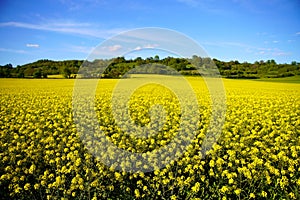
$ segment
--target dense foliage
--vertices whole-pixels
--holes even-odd
[[[70,78],[71,74],[76,74],[83,61],[78,60],[56,61],[49,60],[45,59],[46,60],[38,60],[38,61],[13,68],[14,67],[10,64],[4,65],[5,66],[0,66],[0,76],[1,78],[5,77],[8,78],[14,77],[15,78],[47,78],[48,75],[55,75],[60,74],[64,75],[65,78]]]
[[[199,128],[187,150],[178,160],[170,162],[166,167],[147,173],[133,173],[118,171],[103,164],[86,149],[81,140],[72,117],[72,95],[74,80],[49,80],[0,79],[0,197],[6,199],[169,199],[300,199],[300,98],[300,84],[270,83],[242,80],[224,80],[227,96],[227,106],[226,121],[220,138],[206,157],[201,156],[201,147],[210,114],[210,97],[204,82],[194,77],[187,77],[198,96],[200,114]],[[176,96],[162,88],[146,85],[135,91],[130,100],[131,117],[140,125],[149,123],[147,112],[151,104],[161,100],[167,111],[166,125],[171,128],[161,131],[153,138],[140,139],[123,134],[116,125],[110,113],[110,100],[116,80],[101,79],[96,95],[96,110],[100,126],[112,143],[123,149],[133,152],[139,152],[159,147],[168,143],[175,133],[180,119]]]
[[[102,60],[86,61],[85,64],[97,67],[97,62],[106,62],[109,66],[103,73],[103,74],[96,70],[88,73],[88,77],[100,77],[100,73],[102,78],[119,78],[129,70],[133,69],[138,66],[151,63],[152,67],[147,73],[157,73],[161,74],[168,73],[166,69],[159,68],[159,72],[156,66],[158,64],[170,67],[180,72],[184,75],[199,75],[199,71],[196,70],[195,66],[205,70],[210,68],[213,64],[217,66],[222,76],[228,78],[242,78],[255,79],[264,77],[269,78],[273,78],[293,76],[300,74],[300,63],[294,61],[289,64],[278,64],[273,60],[261,61],[257,61],[253,63],[234,61],[224,62],[226,61],[220,61],[216,59],[204,58],[194,56],[188,59],[168,57],[161,59],[157,56],[144,59],[140,57],[133,59],[127,60],[123,57],[119,57],[109,60]],[[40,60],[39,61],[20,66],[14,67],[10,64],[0,66],[0,77],[17,77],[22,78],[26,77],[41,78],[47,78],[47,75],[61,74],[66,78],[74,78],[83,62],[79,60],[60,61]]]

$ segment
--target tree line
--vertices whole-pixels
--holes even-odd
[[[15,67],[14,68],[11,64],[3,65],[5,66],[0,66],[0,77],[3,78],[47,78],[49,74],[50,75],[60,75],[58,74],[64,75],[65,78],[70,78],[72,74],[76,74],[78,71],[83,62],[82,60],[74,60],[58,61],[54,61],[46,59],[42,59],[32,63],[30,63],[23,65],[19,65]]]
[[[134,73],[174,74],[174,72],[178,72],[184,75],[196,76],[201,75],[210,75],[216,73],[215,67],[217,67],[222,77],[229,78],[243,78],[250,79],[287,77],[290,76],[300,75],[300,63],[295,61],[294,61],[289,64],[277,64],[275,60],[259,61],[252,63],[247,62],[231,61],[227,62],[209,58],[196,56],[186,59],[184,58],[168,57],[161,59],[157,56],[145,58],[138,57],[134,59],[125,59],[123,56],[108,60],[98,59],[91,61],[76,60],[54,61],[45,59],[15,67],[10,64],[0,66],[0,78],[48,78],[48,75],[62,75],[66,78],[74,78],[78,75],[85,78],[122,78],[127,72]],[[145,66],[142,71],[141,66]]]

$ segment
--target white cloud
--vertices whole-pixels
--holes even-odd
[[[155,48],[159,46],[158,44],[148,44],[143,47],[145,48]]]
[[[264,36],[269,34],[266,32],[257,32],[256,35],[260,36]]]
[[[111,52],[115,52],[121,49],[123,47],[121,45],[115,44],[117,45],[107,46],[102,46],[101,49],[105,51]]]
[[[97,47],[93,49],[89,52],[88,60],[92,60],[101,58],[102,59],[106,59],[115,57],[123,55],[122,54],[119,50],[123,49],[122,48],[122,46],[117,44],[118,45],[104,46]]]
[[[300,32],[297,32],[296,35],[300,35]]]
[[[159,46],[158,44],[148,44],[141,46],[137,46],[137,47],[133,49],[135,50],[140,51],[138,50],[147,49],[153,49]]]
[[[290,55],[290,52],[286,52],[280,49],[276,48],[258,48],[258,50],[257,48],[258,52],[254,54],[264,55],[271,56],[283,56]]]
[[[239,47],[248,48],[248,49],[252,48],[252,46],[238,42],[204,42],[201,44],[206,45],[213,46],[222,47],[226,47],[230,46]]]
[[[137,46],[134,50],[137,50],[138,51],[142,49],[142,47],[141,46]]]
[[[95,47],[83,46],[75,45],[71,45],[67,47],[66,50],[67,51],[81,53],[87,54],[91,53],[94,48]]]
[[[26,44],[26,47],[35,48],[39,48],[39,44]]]
[[[286,52],[283,50],[277,48],[273,48],[259,47],[246,44],[237,42],[204,42],[203,45],[215,46],[223,48],[237,47],[238,48],[244,49],[245,52],[257,55],[261,55],[276,56],[284,56],[292,54],[290,52]],[[273,41],[273,43],[278,43],[278,41]]]
[[[98,38],[106,38],[116,34],[123,30],[119,29],[107,29],[101,30],[94,28],[94,26],[90,24],[85,23],[67,22],[55,22],[51,23],[35,24],[19,22],[2,22],[4,23],[0,23],[0,27],[12,27],[21,28],[32,29],[37,30],[50,31],[68,34],[76,34],[81,35],[90,36]]]
[[[11,49],[4,48],[0,48],[0,51],[5,52],[15,53],[24,54],[29,53],[23,50]]]
[[[108,49],[110,52],[114,52],[117,51],[123,47],[120,45],[112,45],[114,46],[109,46]]]
[[[291,54],[287,52],[279,51],[281,52],[275,52],[271,55],[276,56],[286,56]]]

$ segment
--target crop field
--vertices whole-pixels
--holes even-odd
[[[63,79],[0,79],[0,199],[200,199],[300,199],[300,83],[271,82],[223,79],[226,96],[226,115],[221,134],[216,143],[204,155],[202,147],[211,114],[211,104],[210,95],[204,81],[200,78],[188,77],[187,79],[195,92],[199,107],[199,115],[196,122],[194,118],[190,119],[191,123],[197,124],[198,127],[182,155],[172,161],[165,155],[166,162],[164,167],[146,171],[149,166],[141,166],[145,171],[131,172],[103,164],[105,154],[95,154],[96,150],[101,148],[98,135],[82,137],[73,117],[73,92],[75,80]],[[94,108],[98,123],[98,128],[112,144],[121,149],[134,153],[144,153],[158,149],[170,143],[176,136],[181,128],[180,102],[174,92],[163,86],[151,83],[142,86],[132,93],[128,105],[131,119],[137,127],[155,127],[157,131],[144,138],[125,133],[115,122],[110,103],[117,79],[104,79],[99,82],[96,92]],[[149,115],[152,106],[159,103],[157,109],[165,116],[153,118]],[[125,169],[127,165],[140,166],[142,162],[134,157],[129,162],[123,163]],[[82,116],[81,120],[86,120],[87,128],[94,123]]]

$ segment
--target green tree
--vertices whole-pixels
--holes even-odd
[[[71,71],[69,67],[65,67],[63,70],[63,74],[65,78],[70,78],[71,74]]]
[[[34,72],[33,77],[36,78],[41,78],[42,77],[42,73],[40,69],[38,69],[38,70]]]

